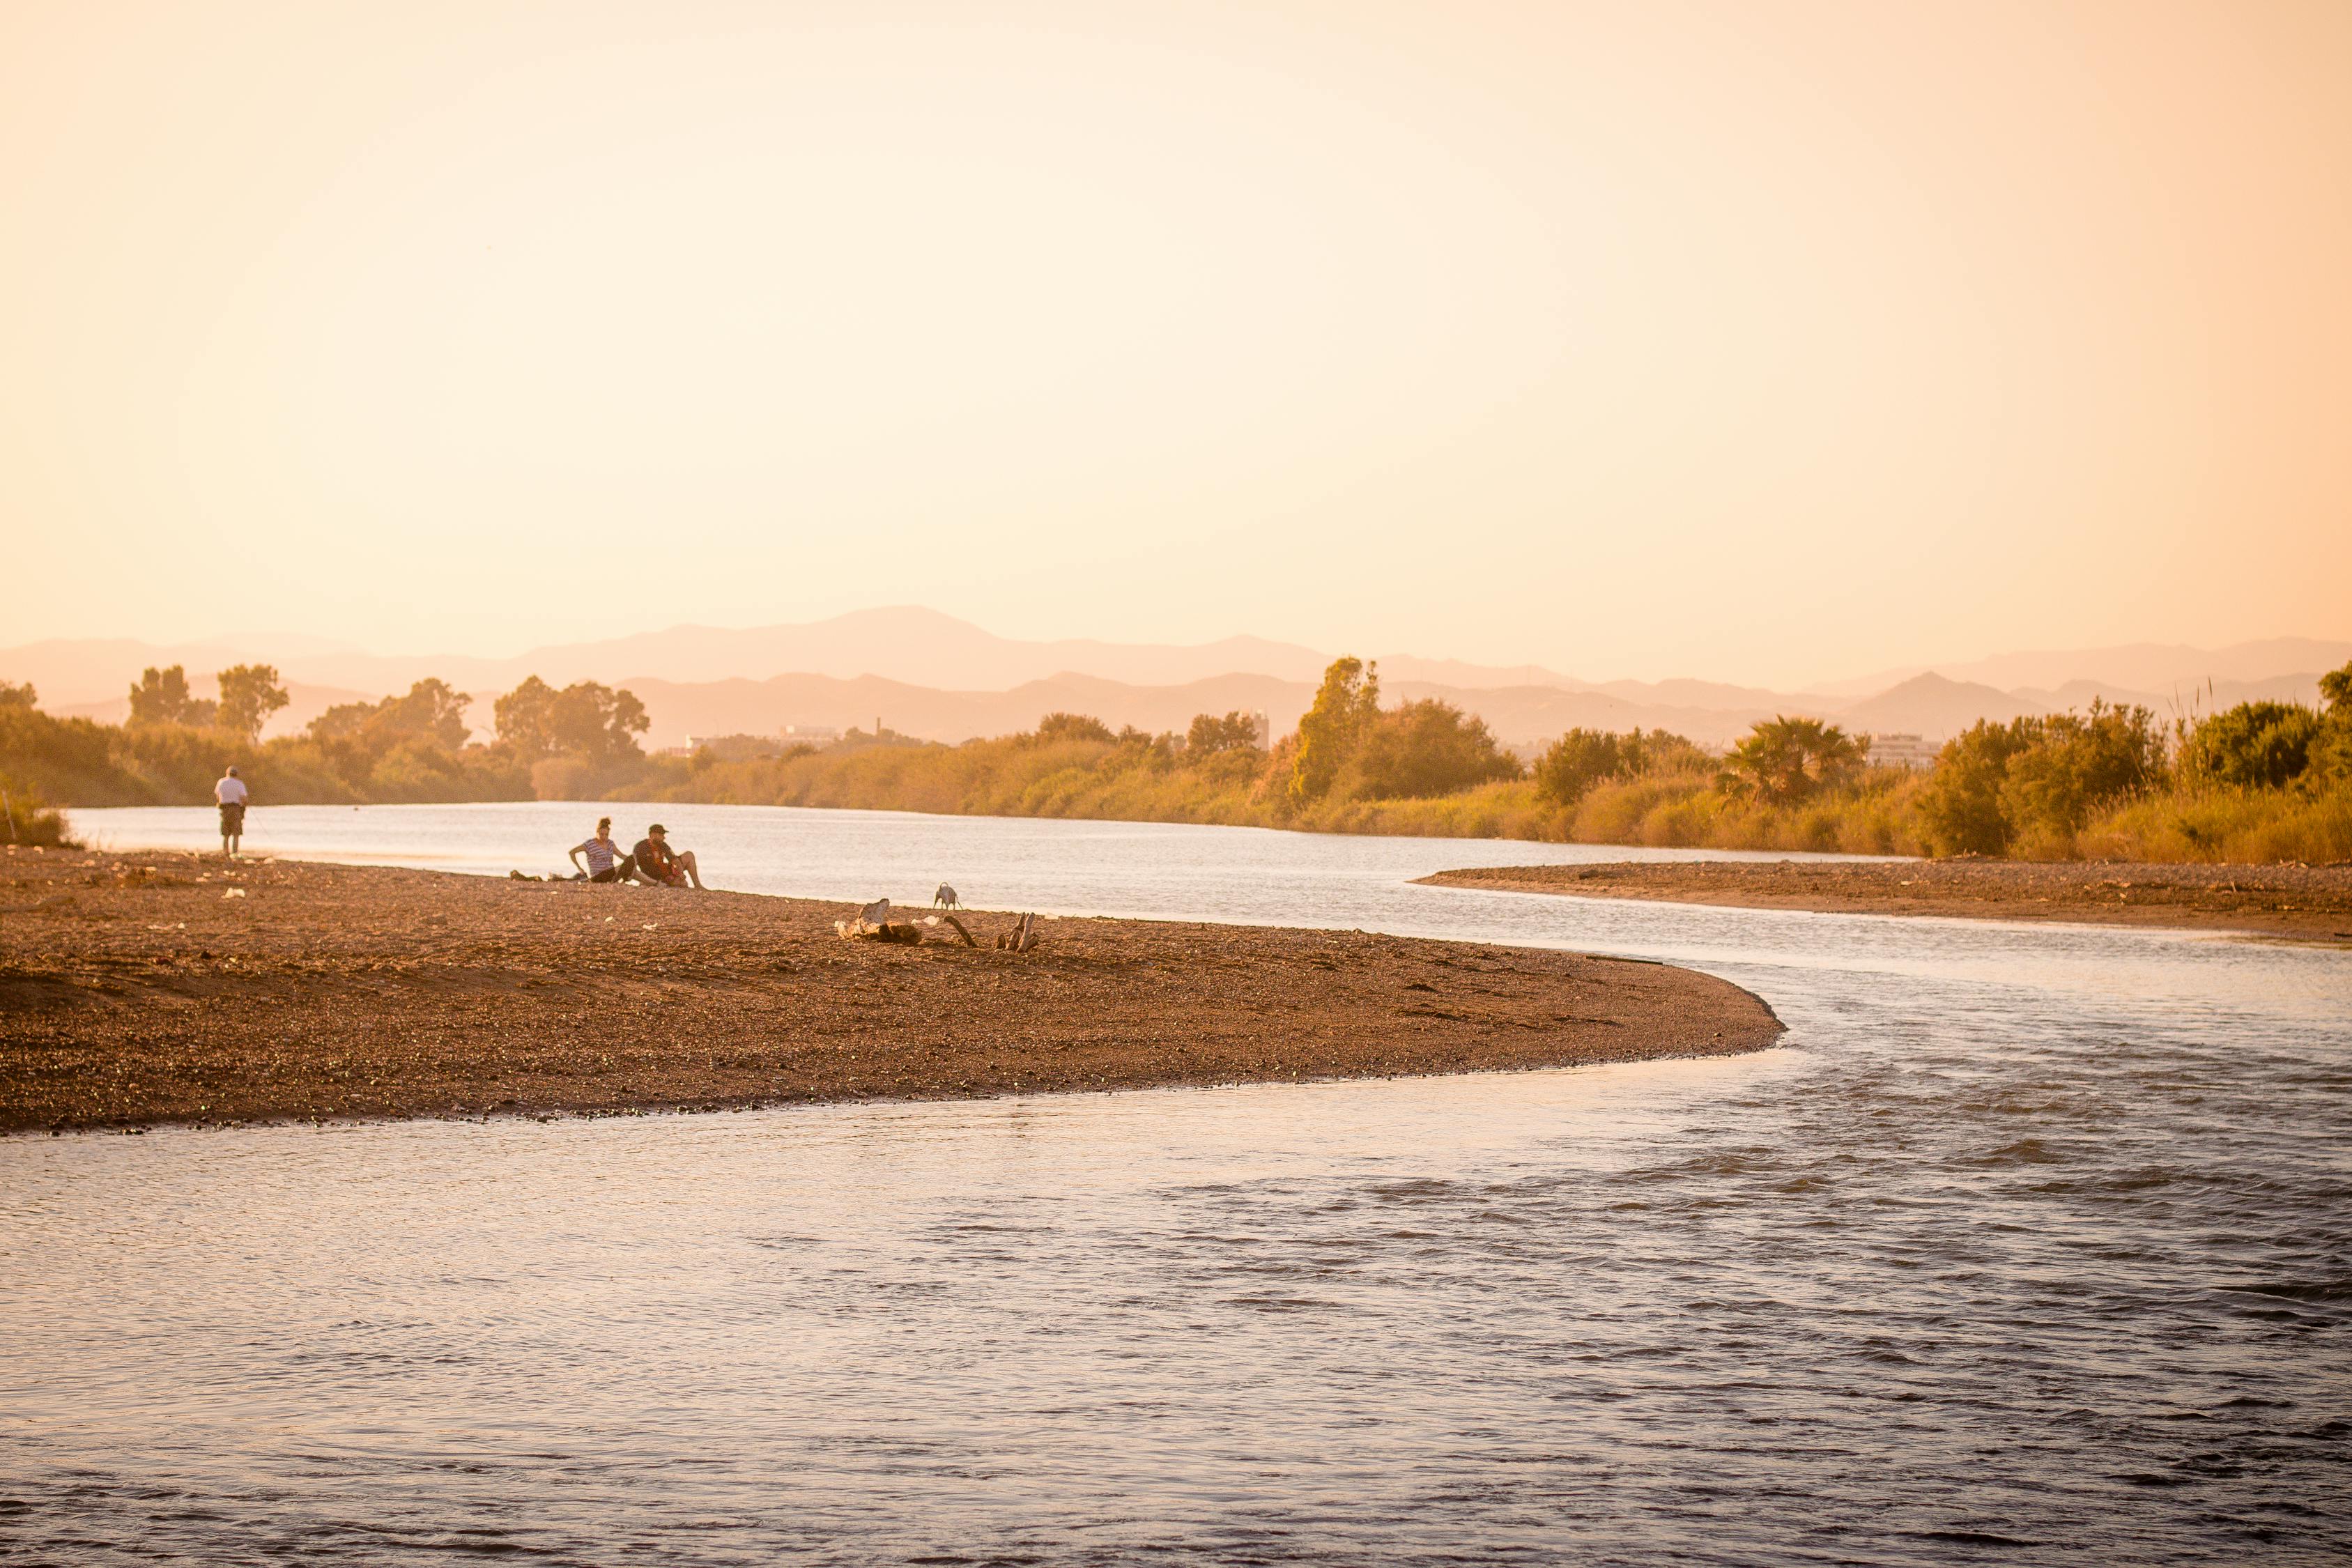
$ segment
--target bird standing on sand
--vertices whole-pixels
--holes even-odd
[[[957,891],[950,885],[941,883],[935,893],[934,901],[935,907],[943,907],[950,909],[958,909],[961,907]]]

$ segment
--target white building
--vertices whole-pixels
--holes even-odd
[[[1870,736],[1867,760],[1875,765],[1921,769],[1932,766],[1941,743],[1927,741],[1917,732],[1888,732]]]

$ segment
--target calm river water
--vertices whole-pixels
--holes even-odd
[[[1206,828],[661,806],[719,885],[848,898],[924,898],[942,878],[983,905],[1359,927],[1672,958],[1764,994],[1792,1027],[1785,1047],[1737,1059],[1483,1077],[581,1121],[416,1124],[0,1140],[0,1555],[29,1561],[418,1563],[469,1554],[593,1564],[825,1563],[2342,1563],[2352,1545],[2352,952],[2162,933],[1709,910],[1412,887],[1440,867],[1625,855],[1520,844],[1303,837]],[[551,868],[597,808],[527,805],[255,812],[253,849],[492,870]],[[86,812],[78,826],[115,846],[203,841],[209,812]]]

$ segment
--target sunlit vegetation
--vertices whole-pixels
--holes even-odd
[[[946,813],[1150,820],[1370,832],[1424,830],[1379,826],[1520,775],[1522,769],[1476,719],[1438,701],[1380,708],[1377,672],[1355,659],[1334,663],[1298,734],[1262,750],[1255,721],[1244,712],[1197,715],[1183,734],[1118,731],[1088,715],[1048,714],[1033,731],[960,745],[883,744],[856,734],[834,747],[733,764],[698,755],[688,764],[664,763],[669,776],[657,799],[898,809]]]
[[[471,742],[465,714],[471,699],[435,679],[418,682],[405,695],[331,708],[297,734],[260,740],[261,728],[289,700],[275,670],[268,666],[239,666],[219,672],[217,700],[194,698],[183,668],[148,668],[130,689],[131,717],[120,726],[45,714],[31,686],[0,686],[0,778],[33,797],[81,805],[205,803],[225,766],[236,764],[261,805],[341,804],[593,797],[644,775],[647,763],[635,737],[646,727],[642,706],[633,695],[587,681],[558,690],[533,678],[496,701],[498,736],[489,744]]]
[[[68,842],[62,816],[47,805],[38,784],[27,777],[0,769],[0,835],[11,845],[53,847]],[[0,757],[6,757],[12,737],[35,731],[46,716],[37,712],[36,689],[30,685],[0,681]]]
[[[1332,664],[1297,732],[1262,751],[1245,715],[1200,715],[1183,737],[1118,731],[1086,715],[1052,714],[1033,732],[954,746],[861,742],[738,763],[663,764],[658,798],[963,813],[1202,822],[1353,833],[1502,837],[1670,847],[1887,854],[2338,860],[2352,856],[2352,668],[2326,678],[2326,711],[2257,703],[2167,729],[2145,710],[2111,708],[1976,726],[1948,744],[1925,772],[1871,764],[1867,739],[1812,718],[1776,716],[1720,757],[1671,732],[1570,731],[1524,769],[1473,719],[1438,702],[1381,707],[1377,669],[1349,658]]]
[[[494,739],[470,740],[467,695],[428,679],[399,697],[331,708],[298,735],[257,739],[286,695],[267,666],[222,671],[218,700],[194,699],[181,668],[145,671],[118,727],[42,713],[31,687],[0,684],[0,790],[6,793],[5,830],[30,843],[63,831],[47,805],[202,803],[226,763],[238,763],[260,803],[625,798],[1218,824],[1351,833],[1498,837],[1668,847],[1988,857],[2327,861],[2352,858],[2352,665],[2323,678],[2323,708],[2260,701],[2167,726],[2144,709],[2110,707],[1970,727],[1922,772],[1872,764],[1867,739],[1811,717],[1771,718],[1719,756],[1671,732],[1569,731],[1525,767],[1475,717],[1435,700],[1382,707],[1376,667],[1346,658],[1332,664],[1297,731],[1267,746],[1251,714],[1198,714],[1183,733],[1116,730],[1088,714],[1050,713],[1031,731],[950,746],[856,729],[824,749],[775,738],[730,736],[684,758],[645,755],[646,710],[634,695],[589,681],[557,689],[533,677],[493,702]]]

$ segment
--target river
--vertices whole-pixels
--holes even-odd
[[[1412,886],[1442,867],[1625,857],[1580,847],[1322,837],[1175,826],[664,805],[658,811],[722,886],[842,898],[924,898],[941,879],[988,907],[1316,924],[1573,948],[1688,963],[1758,991],[1791,1026],[1783,1047],[1744,1058],[1508,1075],[604,1120],[254,1129],[0,1141],[0,1552],[36,1561],[418,1563],[476,1555],[581,1563],[2342,1563],[2352,1526],[2352,952],[2172,932],[1718,910]],[[254,850],[491,871],[551,868],[603,808],[633,837],[648,808],[536,805],[256,811]],[[114,846],[203,842],[209,812],[77,812],[78,828]]]

